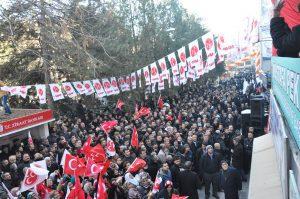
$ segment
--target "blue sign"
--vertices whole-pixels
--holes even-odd
[[[276,57],[272,57],[272,89],[277,101],[279,102],[280,108],[284,114],[283,116],[286,121],[291,132],[299,148],[300,148],[300,58],[290,58]]]

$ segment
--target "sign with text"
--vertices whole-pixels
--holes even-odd
[[[276,57],[272,57],[272,89],[277,100],[283,113],[283,117],[286,119],[289,128],[299,148],[300,148],[300,66],[300,58],[290,58]]]
[[[0,122],[0,136],[7,133],[30,126],[38,124],[49,121],[49,120],[53,119],[53,114],[52,110],[45,110],[40,112],[25,116],[11,119],[6,121]]]

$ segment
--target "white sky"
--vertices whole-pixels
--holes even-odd
[[[241,27],[243,23],[243,19],[247,17],[258,17],[260,10],[260,0],[180,0],[183,6],[190,12],[198,16],[203,19],[203,24],[210,30],[216,33],[223,33],[227,34],[234,33]]]

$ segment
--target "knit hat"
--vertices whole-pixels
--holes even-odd
[[[206,151],[209,151],[207,150],[211,148],[212,149],[213,149],[212,145],[208,145],[207,147],[206,145]]]
[[[165,187],[167,188],[169,186],[173,187],[173,185],[172,181],[168,180],[167,182],[166,180]]]

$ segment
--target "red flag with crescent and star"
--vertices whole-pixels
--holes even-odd
[[[76,157],[69,154],[66,154],[66,156],[64,168],[64,173],[66,174],[73,175],[77,175],[84,176],[86,167],[85,163],[83,158]]]
[[[108,134],[112,129],[113,128],[119,123],[115,120],[111,120],[113,121],[107,121],[102,123],[101,126],[102,130],[106,133]]]

